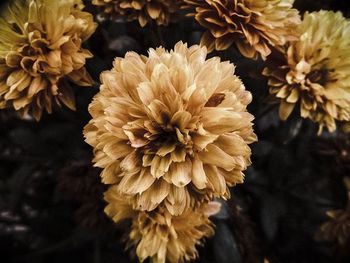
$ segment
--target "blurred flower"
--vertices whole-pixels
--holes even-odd
[[[161,48],[149,50],[149,57],[141,56],[133,52],[128,53],[124,58],[116,58],[113,69],[101,75],[102,84],[100,93],[96,95],[89,107],[92,119],[84,131],[87,143],[94,147],[96,166],[104,169],[101,175],[104,183],[117,185],[118,192],[133,198],[134,209],[151,211],[163,202],[171,214],[178,215],[190,207],[195,207],[202,201],[218,197],[228,198],[230,193],[227,187],[243,182],[243,172],[250,163],[251,151],[248,144],[257,140],[252,128],[253,116],[245,109],[251,100],[251,94],[246,90],[238,77],[234,75],[234,66],[228,62],[221,62],[217,56],[206,61],[206,48],[197,46],[188,47],[180,41],[171,52]]]
[[[225,50],[235,43],[242,54],[249,58],[257,58],[259,54],[265,59],[271,52],[272,47],[277,48],[284,45],[287,41],[296,39],[295,28],[300,22],[300,18],[297,10],[292,8],[293,0],[237,0],[233,1],[223,0],[184,0],[185,4],[185,8],[195,8],[195,12],[191,13],[200,24],[207,29],[201,39],[201,43],[207,46],[210,51],[214,49],[219,50]]]
[[[86,58],[93,57],[89,51],[81,48],[81,43],[90,37],[96,27],[91,14],[81,11],[82,3],[77,0],[24,0],[22,1],[12,1],[0,19],[0,108],[14,108],[23,117],[30,113],[37,121],[41,118],[44,109],[51,114],[53,102],[59,105],[62,103],[71,109],[75,109],[74,95],[68,83],[70,81],[78,85],[85,86],[91,85],[92,80],[84,67]]]
[[[138,20],[140,25],[143,27],[149,22],[154,19],[157,25],[168,25],[173,15],[179,8],[179,0],[93,0],[92,2],[94,5],[102,7],[105,14],[110,15],[119,15],[126,16],[128,21]]]
[[[167,262],[174,263],[181,263],[193,259],[197,257],[196,245],[201,245],[203,238],[212,236],[214,233],[213,225],[208,218],[212,213],[211,204],[205,204],[193,211],[189,210],[179,216],[172,216],[168,211],[161,208],[150,212],[135,211],[124,196],[121,196],[115,186],[109,189],[105,194],[105,199],[108,203],[105,212],[117,223],[126,219],[132,219],[131,231],[129,235],[129,247],[136,247],[136,253],[142,263],[146,258],[151,258],[152,263],[163,263]]]
[[[77,223],[81,226],[86,228],[98,230],[101,232],[107,232],[111,230],[111,224],[103,211],[105,204],[103,200],[103,194],[106,188],[106,186],[100,182],[99,175],[99,169],[91,167],[91,163],[86,161],[79,162],[67,163],[64,168],[58,173],[56,190],[71,204],[75,204],[76,208],[74,216]]]
[[[57,189],[64,194],[65,197],[75,200],[82,203],[90,199],[96,200],[101,199],[106,188],[106,186],[100,182],[99,177],[99,169],[95,168],[91,166],[90,162],[86,161],[82,161],[80,162],[70,162],[65,164],[64,168],[59,171],[58,176]]]
[[[239,204],[239,196],[232,196],[234,197],[227,202],[228,206],[228,223],[231,230],[236,241],[237,246],[242,257],[245,263],[253,263],[262,262],[265,254],[263,250],[263,243],[259,235],[255,225],[251,219],[248,215],[246,209],[242,208]]]
[[[279,113],[282,120],[286,120],[296,106],[300,107],[300,113],[303,118],[308,118],[315,122],[319,123],[319,133],[325,126],[331,132],[336,130],[336,120],[341,121],[348,121],[350,118],[350,95],[349,91],[350,83],[350,22],[344,18],[340,12],[335,13],[331,11],[319,11],[321,12],[306,13],[302,23],[298,29],[301,35],[300,40],[295,42],[290,43],[286,51],[280,61],[272,61],[264,71],[264,74],[269,77],[270,92],[273,97],[280,101],[280,109]]]
[[[335,210],[326,212],[328,217],[329,217],[329,221],[325,223],[321,226],[321,231],[319,234],[318,238],[321,239],[332,242],[337,242],[341,246],[348,246],[350,243],[350,193],[349,196],[348,206],[344,209]]]
[[[350,122],[345,122],[341,124],[341,131],[342,131],[347,134],[350,134]]]
[[[350,139],[349,135],[345,134],[340,134],[334,138],[318,138],[315,143],[315,147],[314,152],[316,156],[320,161],[325,163],[332,168],[332,171],[335,171],[341,175],[346,176],[350,175]]]

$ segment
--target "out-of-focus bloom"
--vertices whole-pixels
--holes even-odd
[[[347,134],[340,134],[333,138],[317,138],[314,145],[314,154],[318,161],[326,164],[333,169],[331,170],[335,172],[342,176],[350,176],[350,136]]]
[[[340,246],[349,245],[350,243],[350,201],[345,209],[334,210],[326,212],[329,218],[329,221],[325,223],[321,226],[321,231],[318,235],[318,238],[321,239],[332,242],[337,242]],[[350,200],[350,193],[349,195],[349,200]]]
[[[341,127],[341,131],[342,131],[347,134],[350,134],[350,122],[346,122],[342,123]]]
[[[212,209],[211,204],[205,204],[193,211],[189,210],[179,216],[173,216],[165,209],[159,208],[151,212],[135,211],[126,198],[118,194],[118,189],[113,185],[105,194],[105,199],[108,203],[105,212],[117,223],[126,219],[132,219],[131,231],[129,235],[129,246],[136,247],[136,253],[141,263],[147,258],[151,258],[152,263],[163,263],[167,262],[174,263],[181,263],[193,259],[197,257],[196,245],[201,245],[203,238],[212,236],[214,233],[213,225],[208,218],[212,213]]]
[[[107,187],[107,186],[101,183],[99,175],[99,169],[92,167],[91,162],[86,160],[83,161],[66,163],[63,169],[59,171],[58,176],[57,174],[58,181],[56,190],[70,203],[72,203],[76,206],[74,217],[78,225],[85,228],[94,229],[103,232],[111,231],[111,225],[113,225],[103,211],[106,203],[103,200],[103,194]]]
[[[232,186],[243,181],[243,172],[250,163],[251,150],[248,145],[257,139],[252,128],[253,116],[245,109],[251,100],[251,94],[246,90],[238,77],[234,75],[234,66],[228,62],[221,62],[218,57],[206,60],[206,48],[197,46],[188,47],[180,41],[171,52],[167,52],[164,48],[150,49],[148,57],[131,52],[126,54],[125,58],[116,58],[113,69],[102,74],[100,91],[95,97],[89,108],[92,119],[84,131],[87,143],[94,147],[95,165],[104,169],[101,175],[105,184],[118,184],[118,192],[133,198],[135,209],[151,211],[163,202],[171,214],[178,215],[188,208],[196,206],[202,201],[217,197],[229,198],[228,186]]]
[[[38,121],[41,117],[43,110],[51,113],[54,102],[59,105],[62,103],[71,109],[75,108],[74,95],[68,83],[68,80],[78,85],[85,86],[91,85],[92,80],[84,67],[86,58],[93,57],[89,51],[81,48],[81,43],[90,37],[96,27],[91,14],[81,11],[82,3],[77,0],[21,0],[11,2],[0,18],[0,108],[12,107],[23,116],[30,114]]]
[[[330,131],[336,130],[336,121],[349,121],[350,115],[350,22],[344,18],[340,12],[324,11],[310,13],[305,13],[303,21],[298,30],[301,35],[300,40],[290,43],[280,61],[272,61],[264,71],[264,74],[269,77],[269,82],[270,92],[273,97],[280,101],[280,118],[285,121],[296,106],[300,107],[300,113],[303,118],[308,118],[315,122],[319,123],[319,133],[325,126]]]
[[[296,39],[295,27],[300,23],[300,17],[297,10],[292,8],[293,0],[237,0],[233,1],[225,0],[184,0],[185,4],[185,8],[194,8],[195,10],[191,13],[200,24],[207,29],[201,39],[201,43],[207,46],[210,51],[214,49],[219,50],[224,50],[235,44],[243,55],[249,58],[257,58],[259,54],[265,59],[271,52],[271,47],[278,48],[283,45],[288,41]]]
[[[102,7],[105,14],[113,16],[117,15],[126,16],[128,21],[138,20],[140,25],[143,27],[149,22],[153,20],[159,25],[168,25],[174,15],[179,8],[179,2],[181,1],[175,0],[93,0],[92,2],[94,5]]]
[[[264,259],[265,254],[261,245],[262,241],[259,237],[259,235],[256,230],[255,225],[248,215],[246,210],[239,203],[239,198],[236,196],[232,196],[234,197],[224,203],[228,204],[223,206],[222,210],[217,217],[220,218],[220,215],[224,215],[225,208],[227,209],[226,216],[227,224],[234,237],[236,244],[239,244],[238,249],[242,257],[246,263],[258,263],[256,262],[265,263],[269,263],[265,258],[266,262],[262,259]],[[217,236],[220,236],[219,232]],[[223,254],[225,253],[223,250]]]

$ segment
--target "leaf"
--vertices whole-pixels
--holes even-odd
[[[216,233],[213,239],[214,254],[216,261],[216,262],[223,263],[242,263],[242,259],[237,245],[234,237],[227,224],[221,220],[216,222]]]
[[[275,196],[270,194],[266,194],[266,195],[262,197],[260,207],[260,220],[262,229],[266,237],[269,241],[273,241],[277,234],[281,217],[285,214],[286,209],[282,196]]]
[[[20,205],[21,203],[21,199],[24,193],[27,189],[26,185],[28,181],[29,177],[32,173],[34,166],[31,164],[23,163],[16,171],[9,180],[10,190],[11,191],[9,203],[10,203],[10,207],[12,211],[16,210]]]

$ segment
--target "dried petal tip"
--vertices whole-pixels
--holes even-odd
[[[213,225],[208,218],[208,205],[203,205],[193,211],[188,211],[180,216],[173,216],[168,212],[160,208],[151,212],[137,212],[132,209],[127,200],[116,193],[112,187],[105,193],[105,200],[109,203],[105,211],[115,222],[119,222],[125,219],[132,219],[131,233],[129,235],[129,247],[136,247],[136,253],[139,258],[140,262],[144,262],[149,257],[152,263],[182,263],[194,259],[198,256],[196,246],[202,244],[204,238],[212,236],[214,233]]]
[[[140,25],[143,27],[149,22],[153,20],[158,25],[167,25],[173,19],[174,15],[179,8],[179,2],[181,1],[175,0],[110,0],[93,0],[92,2],[93,4],[102,8],[105,15],[112,16],[125,16],[128,21],[138,20]]]
[[[184,0],[185,3],[184,8],[192,10],[191,13],[200,24],[207,29],[201,39],[201,43],[208,47],[209,51],[214,49],[219,50],[224,50],[235,44],[242,54],[249,58],[257,58],[259,54],[264,60],[271,52],[271,47],[280,48],[288,41],[298,39],[294,29],[300,22],[300,18],[297,10],[292,8],[293,1],[277,0],[237,0],[233,1],[223,0]]]
[[[246,90],[238,77],[234,75],[234,66],[227,62],[221,62],[218,57],[206,60],[206,48],[197,46],[188,47],[180,41],[170,53],[163,48],[151,49],[148,57],[129,52],[126,56],[115,60],[113,69],[102,74],[102,87],[88,108],[93,118],[84,130],[87,143],[94,147],[96,166],[104,169],[101,175],[104,183],[116,184],[119,192],[133,199],[133,209],[149,211],[156,209],[162,203],[172,215],[179,215],[185,211],[215,197],[229,198],[228,187],[243,182],[243,172],[250,163],[251,150],[248,145],[257,139],[252,128],[253,116],[247,112],[247,106],[251,100],[251,94]]]
[[[81,48],[81,43],[90,37],[96,27],[91,14],[81,11],[83,6],[80,0],[24,0],[11,2],[0,18],[0,108],[14,108],[22,117],[31,115],[38,121],[44,110],[51,114],[53,104],[63,104],[72,109],[76,108],[73,93],[67,82],[70,81],[78,85],[85,86],[91,85],[92,80],[84,67],[86,59],[93,56],[89,51]]]
[[[344,18],[340,12],[335,13],[331,11],[320,11],[305,14],[302,24],[299,26],[298,31],[301,36],[299,40],[289,44],[279,60],[275,60],[270,62],[264,72],[269,78],[270,93],[275,99],[280,101],[280,116],[282,120],[286,120],[297,104],[300,105],[300,113],[301,117],[310,119],[319,124],[319,133],[325,127],[332,132],[336,129],[336,121],[350,121],[350,58],[349,54],[350,46],[350,21]]]

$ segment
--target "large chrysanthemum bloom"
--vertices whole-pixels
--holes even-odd
[[[149,22],[153,20],[158,25],[168,25],[174,15],[178,10],[180,1],[176,0],[93,0],[92,3],[103,8],[103,12],[107,15],[116,16],[120,15],[126,17],[128,21],[138,20],[139,24],[143,27]]]
[[[87,86],[92,84],[92,80],[84,67],[86,59],[92,57],[89,51],[81,48],[81,44],[93,33],[96,27],[91,14],[81,11],[82,3],[77,0],[20,0],[11,2],[0,18],[0,108],[8,108],[12,107],[23,116],[29,114],[39,121],[44,110],[51,113],[53,103],[61,105],[62,103],[71,109],[75,108],[73,92],[67,82],[70,81],[78,85]]]
[[[210,51],[214,49],[219,50],[224,50],[235,44],[241,53],[248,58],[256,58],[260,55],[264,60],[271,52],[271,47],[278,48],[283,45],[288,41],[296,39],[295,28],[300,22],[300,17],[297,10],[292,8],[293,0],[184,0],[185,4],[184,8],[189,8],[195,10],[189,15],[193,15],[200,25],[207,29],[201,39],[201,43],[207,46]]]
[[[330,132],[336,130],[336,121],[349,121],[350,117],[350,22],[344,18],[340,12],[335,13],[331,11],[320,11],[312,13],[306,13],[302,23],[298,29],[301,35],[300,40],[289,44],[286,51],[280,61],[272,61],[264,71],[264,74],[269,77],[269,81],[270,93],[275,99],[280,101],[280,118],[285,121],[296,106],[300,108],[300,113],[303,118],[308,118],[315,122],[319,123],[319,133],[326,126]]]
[[[131,231],[129,235],[129,247],[136,247],[136,253],[141,263],[149,257],[152,263],[163,263],[167,262],[174,263],[181,263],[196,258],[197,254],[196,245],[201,245],[203,242],[203,238],[212,236],[214,233],[213,225],[208,218],[211,214],[215,213],[216,205],[214,205],[214,210],[211,203],[203,205],[193,211],[189,210],[179,216],[173,216],[168,211],[161,208],[151,212],[135,211],[125,198],[119,195],[113,185],[105,194],[105,200],[109,203],[104,212],[117,223],[126,219],[131,219],[132,222]]]
[[[100,91],[90,105],[89,111],[93,118],[85,128],[86,142],[94,147],[96,166],[104,168],[102,174],[103,182],[110,184],[117,184],[120,192],[126,196],[133,196],[135,209],[151,211],[163,202],[172,214],[178,215],[188,208],[216,196],[226,198],[230,195],[227,187],[243,181],[243,172],[250,163],[251,150],[248,145],[257,139],[252,128],[253,116],[245,109],[251,100],[251,95],[244,87],[241,81],[234,74],[234,66],[228,62],[221,62],[218,57],[206,60],[206,48],[197,46],[188,47],[180,41],[170,53],[162,48],[150,49],[148,58],[132,52],[127,53],[125,58],[116,58],[113,70],[102,73]]]

